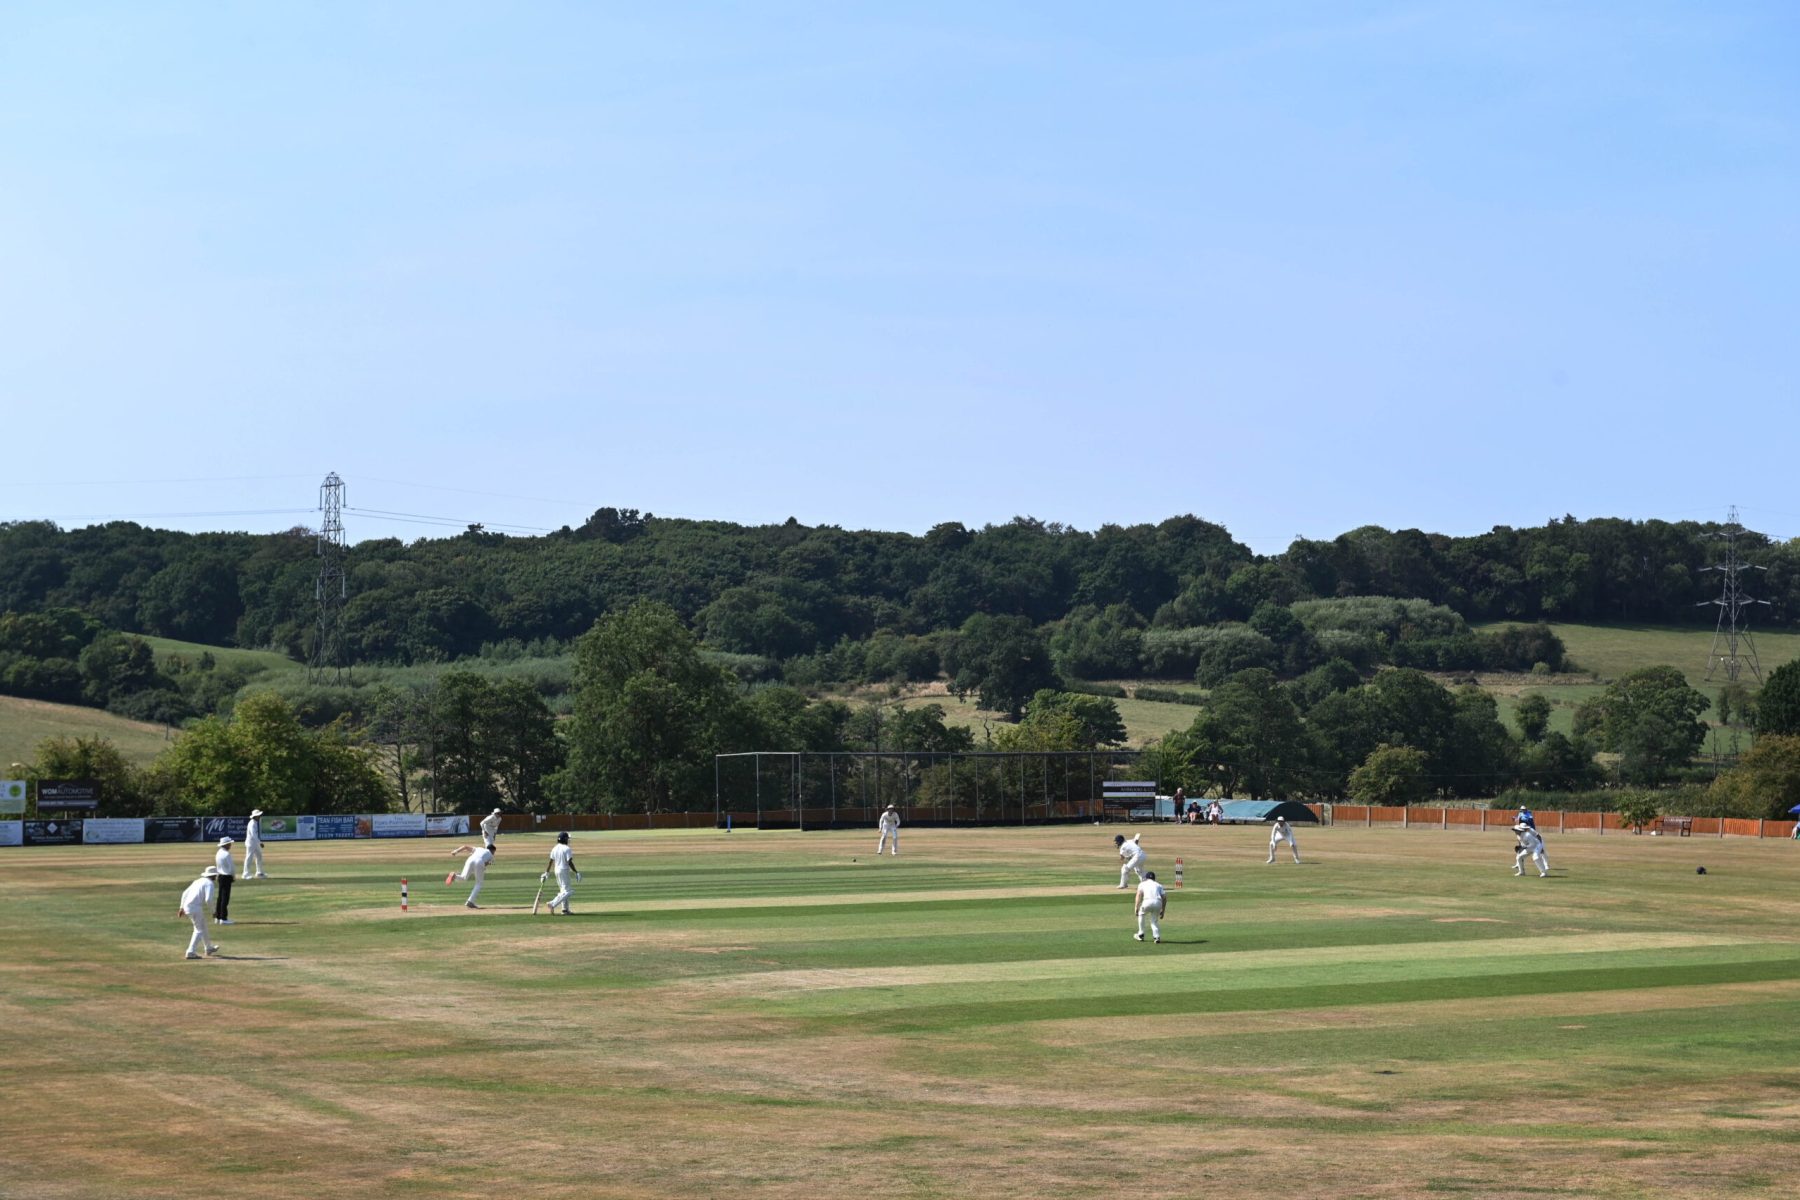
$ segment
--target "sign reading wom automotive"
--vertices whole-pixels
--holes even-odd
[[[39,812],[78,810],[92,810],[98,806],[100,790],[99,783],[89,780],[40,780],[37,791],[37,808]]]
[[[83,821],[82,840],[85,844],[122,844],[141,843],[145,841],[145,821],[141,818],[88,818]]]

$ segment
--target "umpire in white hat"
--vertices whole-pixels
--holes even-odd
[[[215,857],[217,872],[215,897],[214,922],[221,925],[230,925],[234,923],[229,917],[229,902],[235,872],[232,854],[233,838],[226,836],[219,839]]]

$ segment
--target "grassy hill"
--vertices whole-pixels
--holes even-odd
[[[100,709],[5,696],[0,696],[0,770],[15,762],[30,762],[35,756],[37,744],[52,736],[101,736],[111,741],[128,761],[137,766],[146,765],[166,748],[168,735],[163,726],[121,718]]]
[[[171,656],[179,656],[191,662],[197,660],[204,654],[211,654],[220,665],[236,668],[251,673],[263,670],[279,670],[302,665],[278,651],[242,649],[193,643],[167,638],[143,635],[141,639],[152,647],[159,664]]]
[[[1683,671],[1691,685],[1703,688],[1723,683],[1722,676],[1707,684],[1705,678],[1715,630],[1709,625],[1675,626],[1552,624],[1550,628],[1563,642],[1570,658],[1582,670],[1608,682],[1636,669],[1657,665],[1672,665]],[[1770,630],[1753,633],[1753,641],[1764,677],[1776,667],[1800,658],[1800,632]],[[1501,622],[1475,627],[1494,630],[1510,623]],[[1746,672],[1741,681],[1752,687],[1755,681]]]

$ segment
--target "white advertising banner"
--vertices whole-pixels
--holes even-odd
[[[427,834],[427,821],[426,814],[420,813],[373,814],[371,820],[371,832],[374,837],[421,837]]]
[[[0,780],[0,814],[22,815],[25,810],[27,791],[26,780]]]
[[[313,840],[316,836],[316,818],[311,815],[293,816],[265,816],[259,819],[261,837],[266,841]]]
[[[88,818],[83,822],[82,839],[85,844],[116,844],[141,843],[145,841],[144,822],[143,818]]]
[[[468,814],[427,814],[427,836],[467,836],[470,831]]]
[[[19,820],[0,820],[0,846],[19,846],[23,844],[23,822]]]

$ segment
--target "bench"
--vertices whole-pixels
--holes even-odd
[[[1659,820],[1658,829],[1660,833],[1684,837],[1691,836],[1692,826],[1692,818],[1663,816]]]

